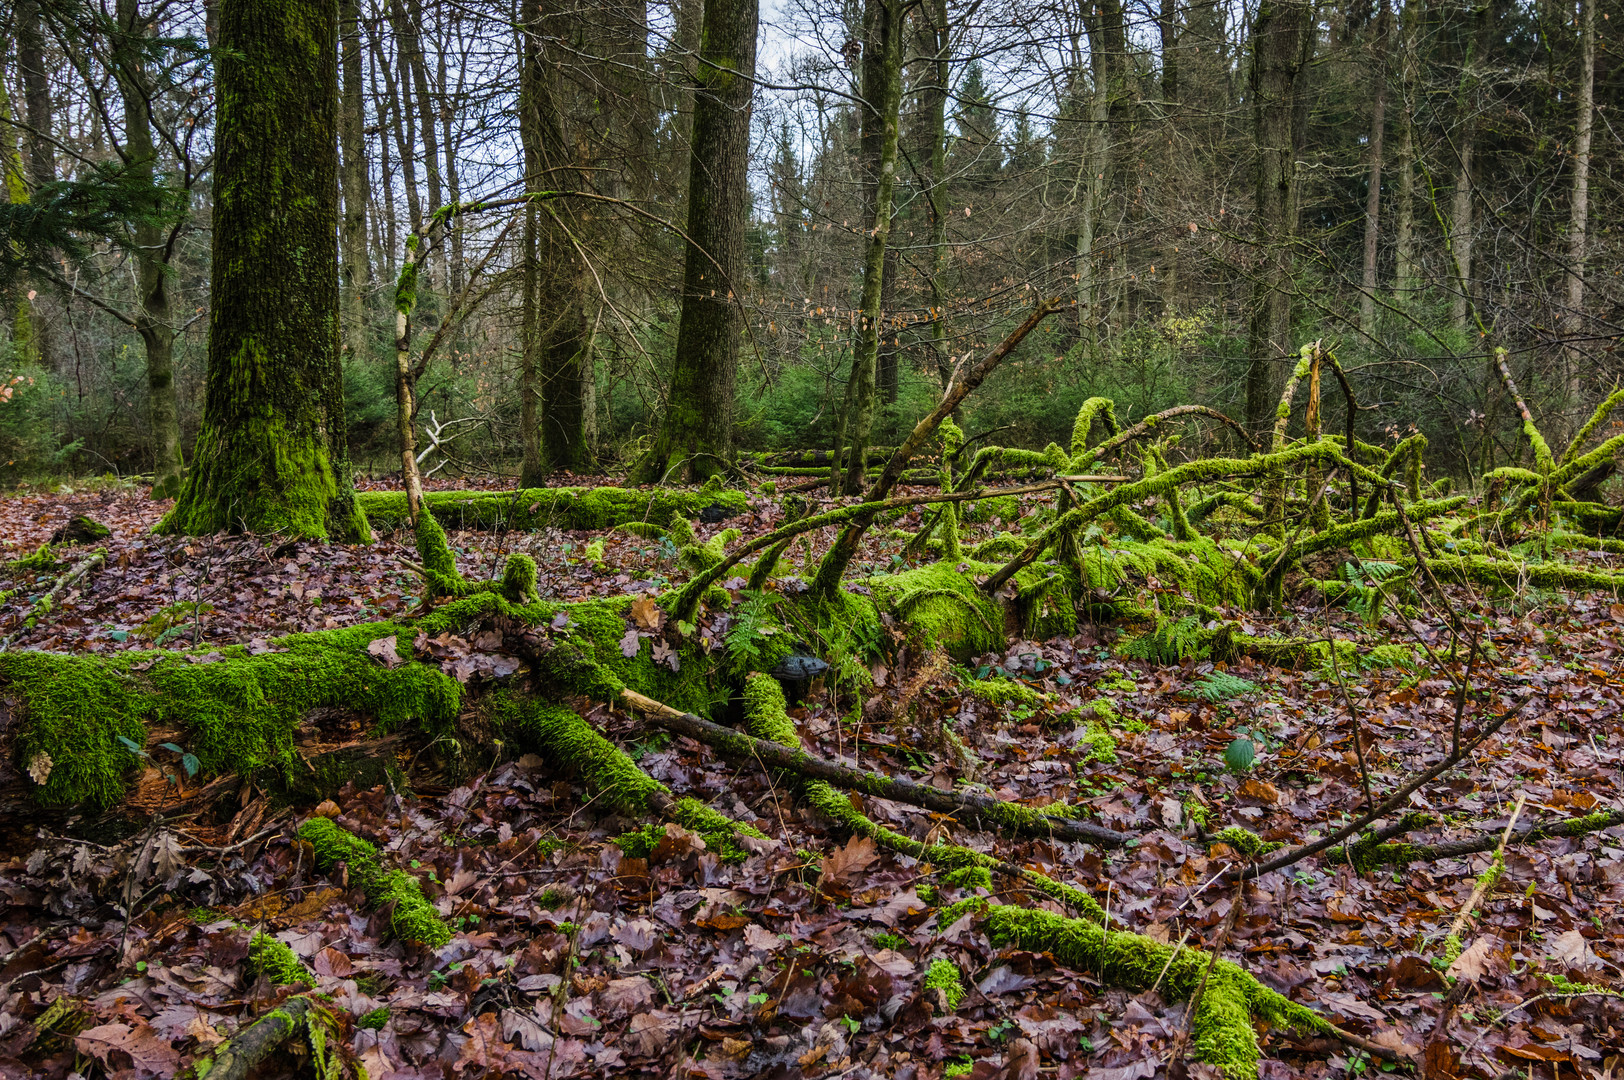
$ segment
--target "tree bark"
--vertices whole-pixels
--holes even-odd
[[[220,6],[210,332],[205,410],[191,471],[174,508],[158,526],[161,532],[197,535],[226,529],[352,540],[369,538],[366,520],[355,501],[348,457],[338,353],[337,6],[315,0],[222,0]]]
[[[591,464],[591,454],[586,438],[582,383],[588,343],[584,297],[585,270],[565,219],[568,207],[532,204],[526,208],[525,237],[521,424],[524,433],[521,485],[538,486],[556,469],[583,470]],[[546,54],[546,41],[558,39],[569,40],[572,28],[564,15],[538,7],[522,28],[521,142],[524,148],[527,190],[582,187],[584,183],[560,102],[561,93]]]
[[[176,332],[172,323],[168,287],[168,266],[173,249],[173,234],[159,224],[136,224],[133,231],[138,306],[132,322],[145,348],[154,459],[153,498],[170,498],[180,493],[184,474],[173,363],[173,344]],[[151,34],[138,0],[118,0],[116,8],[118,35],[113,44],[113,64],[124,112],[126,165],[131,176],[151,186],[158,158],[151,127],[151,103],[140,41]]]
[[[1473,213],[1474,191],[1473,169],[1479,109],[1478,92],[1481,82],[1481,67],[1488,44],[1488,33],[1493,21],[1490,3],[1484,0],[1474,7],[1474,20],[1463,61],[1457,96],[1457,124],[1455,133],[1456,169],[1452,192],[1447,244],[1453,272],[1454,289],[1451,301],[1451,323],[1461,332],[1469,332],[1475,314],[1473,269],[1474,243]]]
[[[340,124],[341,158],[343,293],[343,354],[352,361],[368,358],[364,289],[371,283],[366,212],[368,181],[364,134],[365,107],[363,86],[361,29],[358,0],[339,0],[341,67]]]
[[[747,180],[749,136],[759,10],[758,0],[713,0],[705,5],[692,128],[683,294],[668,406],[654,447],[639,463],[633,475],[646,482],[706,478],[724,470],[733,454],[732,421],[741,327],[737,292],[747,276],[743,245],[749,197]]]
[[[1572,158],[1573,168],[1568,231],[1568,264],[1566,268],[1565,308],[1561,324],[1564,338],[1572,338],[1583,330],[1589,199],[1589,177],[1594,115],[1594,90],[1597,46],[1596,35],[1595,0],[1582,0],[1580,53],[1581,63],[1576,103],[1576,132]],[[1583,405],[1586,354],[1570,342],[1565,348],[1567,405],[1570,410]],[[1571,435],[1575,425],[1568,425],[1564,435]]]
[[[945,0],[927,0],[926,10],[931,21],[935,52],[932,61],[931,82],[927,94],[930,181],[927,194],[931,219],[931,256],[929,286],[931,299],[931,323],[932,345],[942,391],[946,392],[952,369],[946,314],[945,274],[949,252],[946,240],[946,110],[951,80],[951,30]]]
[[[57,175],[51,138],[55,129],[54,110],[47,76],[39,0],[19,0],[14,8],[17,62],[24,93],[24,111],[29,129],[24,135],[29,176],[35,186],[56,181]]]
[[[844,493],[860,493],[866,469],[866,451],[875,413],[880,340],[883,335],[885,270],[892,222],[900,121],[901,65],[905,7],[897,0],[869,0],[862,63],[861,148],[866,194],[864,217],[866,241],[856,338],[846,400],[845,425],[851,450],[845,465]],[[842,454],[845,448],[837,443],[835,454]]]
[[[1376,291],[1380,228],[1381,186],[1387,90],[1387,63],[1391,16],[1390,0],[1381,0],[1372,48],[1372,98],[1362,275],[1360,309],[1360,330],[1367,335],[1374,333]]]
[[[1252,98],[1257,170],[1255,192],[1255,235],[1261,257],[1253,288],[1246,387],[1246,424],[1255,435],[1263,435],[1272,427],[1284,360],[1296,356],[1290,340],[1296,222],[1296,149],[1301,75],[1313,51],[1313,5],[1306,0],[1262,0],[1253,30]]]
[[[1395,198],[1395,260],[1394,291],[1398,299],[1407,300],[1416,288],[1418,277],[1414,240],[1415,93],[1418,82],[1416,39],[1421,0],[1405,0],[1402,16],[1399,51],[1401,102],[1398,119],[1400,139],[1396,165],[1398,176]]]

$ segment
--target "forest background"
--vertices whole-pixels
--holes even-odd
[[[1009,446],[1065,442],[1080,401],[1105,394],[1128,422],[1174,404],[1205,403],[1257,427],[1268,422],[1300,343],[1332,343],[1364,403],[1363,438],[1427,434],[1432,469],[1471,477],[1527,453],[1490,353],[1502,346],[1540,425],[1569,434],[1612,384],[1618,308],[1618,135],[1610,119],[1621,88],[1606,3],[1409,0],[1051,4],[1012,0],[914,4],[790,2],[731,12],[762,25],[750,121],[744,275],[733,301],[742,333],[733,434],[739,448],[828,447],[846,419],[884,125],[864,86],[884,85],[876,19],[899,11],[894,208],[882,282],[871,444],[892,445],[936,400],[955,365],[1003,337],[1043,294],[1076,302],[1041,328],[962,410],[965,433]],[[528,477],[630,461],[652,444],[669,399],[682,287],[695,80],[705,72],[698,1],[554,4],[532,12],[504,4],[347,0],[341,5],[340,88],[344,383],[351,460],[376,474],[398,469],[394,408],[394,293],[406,243],[438,206],[553,186],[600,196],[456,218],[422,265],[416,316],[420,441],[458,472],[513,472],[522,446]],[[26,0],[10,7],[0,119],[9,200],[61,194],[98,171],[149,175],[168,199],[156,214],[108,217],[108,239],[81,242],[13,282],[0,354],[0,478],[105,472],[175,476],[201,421],[208,324],[213,100],[209,5],[121,1],[100,7]]]

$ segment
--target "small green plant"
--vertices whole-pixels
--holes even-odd
[[[872,937],[874,944],[881,948],[899,951],[909,946],[908,939],[899,934],[891,932],[877,932]]]
[[[1127,659],[1137,659],[1159,664],[1176,664],[1186,659],[1204,657],[1207,650],[1200,637],[1200,621],[1197,616],[1190,615],[1175,619],[1159,619],[1155,628],[1125,641],[1117,649],[1118,654]]]
[[[861,1023],[847,1015],[841,1016],[841,1023],[846,1026],[849,1034],[855,1035],[861,1030]]]
[[[1250,770],[1256,758],[1256,747],[1250,738],[1242,736],[1234,739],[1224,751],[1224,762],[1232,773],[1241,774]]]
[[[1384,595],[1380,584],[1402,571],[1403,567],[1396,563],[1377,561],[1360,560],[1356,563],[1351,561],[1344,563],[1342,570],[1344,580],[1349,586],[1353,597],[1349,604],[1350,610],[1369,626],[1373,626],[1380,620]]]
[[[1212,671],[1202,677],[1191,690],[1195,695],[1212,704],[1220,704],[1259,690],[1258,685],[1246,679],[1221,671]]]

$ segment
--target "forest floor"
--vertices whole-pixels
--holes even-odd
[[[648,859],[627,858],[611,839],[640,823],[596,810],[569,778],[528,754],[456,783],[406,770],[413,793],[344,790],[318,808],[413,871],[456,935],[441,949],[402,946],[346,880],[317,872],[293,831],[313,807],[278,808],[247,784],[227,825],[172,820],[114,843],[67,839],[68,825],[10,822],[0,835],[0,1075],[139,1079],[173,1075],[289,992],[245,973],[249,938],[259,928],[293,946],[345,1020],[345,1045],[372,1078],[498,1076],[851,1077],[1139,1080],[1164,1073],[1186,1016],[1154,991],[1130,994],[1039,954],[995,948],[967,919],[939,926],[921,865],[833,831],[762,768],[740,768],[601,705],[588,717],[659,780],[763,831],[777,843],[732,866],[676,825]],[[1211,694],[1210,661],[1158,666],[1117,656],[1111,625],[950,665],[928,656],[872,671],[874,685],[856,709],[817,686],[790,714],[812,750],[949,788],[963,777],[931,732],[947,723],[981,762],[976,780],[1001,797],[1039,805],[1066,798],[1139,842],[1120,850],[972,832],[950,819],[869,797],[867,814],[909,836],[943,835],[1088,890],[1125,928],[1226,955],[1278,990],[1377,1042],[1415,1054],[1430,1040],[1444,1005],[1443,939],[1491,858],[1485,854],[1364,873],[1313,858],[1235,889],[1215,882],[1240,856],[1198,838],[1191,817],[1295,843],[1349,820],[1362,798],[1351,701],[1376,795],[1447,754],[1456,705],[1451,682],[1432,666],[1346,671],[1290,671],[1238,660],[1226,670],[1254,686],[1231,697]],[[203,648],[401,615],[419,602],[408,535],[361,547],[235,537],[163,538],[147,531],[166,508],[132,487],[0,497],[0,560],[26,554],[75,512],[110,525],[107,565],[10,647],[96,652],[161,646]],[[1615,988],[1624,985],[1624,828],[1507,851],[1505,871],[1478,910],[1453,974],[1472,983],[1448,1027],[1458,1075],[1613,1078],[1624,1056],[1624,1000],[1602,994],[1555,997],[1546,975]],[[1506,704],[1538,696],[1482,750],[1411,800],[1457,825],[1434,836],[1500,830],[1523,795],[1525,824],[1619,805],[1624,748],[1624,605],[1609,597],[1531,593],[1482,611],[1494,651],[1470,674],[1476,691]],[[514,550],[535,556],[544,599],[662,592],[684,577],[667,547],[620,532],[608,535],[601,572],[581,557],[591,534],[452,532],[464,576],[491,578]],[[1369,628],[1342,609],[1302,606],[1246,619],[1260,631],[1446,647],[1441,627],[1386,618]],[[1382,1066],[1338,1043],[1264,1032],[1263,1080],[1350,1076]],[[1122,719],[1105,755],[1066,709],[1104,696]],[[965,975],[964,998],[943,1016],[923,981],[934,960],[946,958]],[[151,768],[132,798],[160,809],[209,778],[166,780]],[[757,536],[778,521],[778,506],[762,498],[745,514],[697,529],[701,540],[726,526]],[[976,684],[1003,675],[1047,696],[1028,703],[994,703]],[[856,572],[892,567],[902,544],[872,530]],[[1258,748],[1248,771],[1226,769],[1223,752],[1240,735]],[[30,601],[27,589],[0,608],[0,637],[17,630]],[[343,740],[328,722],[310,740]]]

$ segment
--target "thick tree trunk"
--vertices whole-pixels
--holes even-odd
[[[168,533],[207,534],[226,529],[348,539],[367,539],[367,523],[355,502],[348,456],[338,355],[337,6],[310,0],[221,0],[213,224],[210,339],[205,412],[190,472],[176,505],[158,528]]]
[[[724,470],[733,454],[732,421],[741,327],[738,291],[744,284],[746,267],[743,246],[748,201],[748,149],[759,9],[758,0],[713,0],[705,6],[696,84],[689,179],[683,297],[667,411],[654,447],[639,463],[634,474],[645,481],[707,478]]]
[[[134,327],[144,342],[154,458],[153,498],[170,498],[179,494],[185,474],[181,451],[177,393],[174,384],[173,343],[176,333],[171,320],[168,276],[173,237],[169,230],[153,224],[138,224],[134,229],[137,299]],[[150,33],[138,0],[118,0],[116,12],[119,34],[114,44],[114,66],[124,110],[126,159],[130,174],[150,185],[153,181],[158,155],[153,139],[146,73],[139,42]]]
[[[54,110],[47,75],[39,0],[18,0],[14,10],[17,66],[21,77],[24,95],[24,112],[28,127],[23,139],[30,178],[35,186],[56,181],[57,175],[51,138],[55,129]]]
[[[1252,295],[1246,388],[1246,424],[1256,436],[1271,429],[1286,361],[1296,356],[1290,339],[1296,221],[1295,171],[1300,81],[1313,47],[1313,5],[1306,0],[1262,0],[1253,31],[1252,91],[1255,149],[1257,156],[1254,230],[1260,258]]]
[[[1572,158],[1573,168],[1568,231],[1568,265],[1566,269],[1565,308],[1561,324],[1564,338],[1574,337],[1583,330],[1589,199],[1589,176],[1594,114],[1594,90],[1597,46],[1595,10],[1596,0],[1581,0],[1583,8],[1581,19],[1581,67],[1576,99],[1576,133]],[[1586,353],[1570,343],[1565,349],[1567,405],[1570,411],[1583,403]],[[1570,435],[1575,425],[1567,425],[1563,435]]]
[[[1360,308],[1360,330],[1369,336],[1375,330],[1375,310],[1380,227],[1381,187],[1387,89],[1387,60],[1391,13],[1390,0],[1381,0],[1372,48],[1372,98],[1363,255]]]
[[[340,137],[342,152],[340,179],[343,204],[341,230],[343,269],[343,355],[354,361],[368,358],[364,289],[370,284],[366,210],[369,173],[365,157],[364,124],[365,111],[362,68],[362,45],[358,0],[339,0],[341,66]]]
[[[556,469],[583,470],[592,457],[585,436],[583,397],[583,358],[587,344],[583,290],[585,268],[559,216],[568,213],[568,207],[532,204],[526,209],[521,380],[523,444],[521,485],[538,486]],[[521,28],[521,143],[524,149],[527,191],[583,185],[564,124],[557,88],[546,57],[546,41],[568,37],[571,28],[559,15],[540,11]]]

